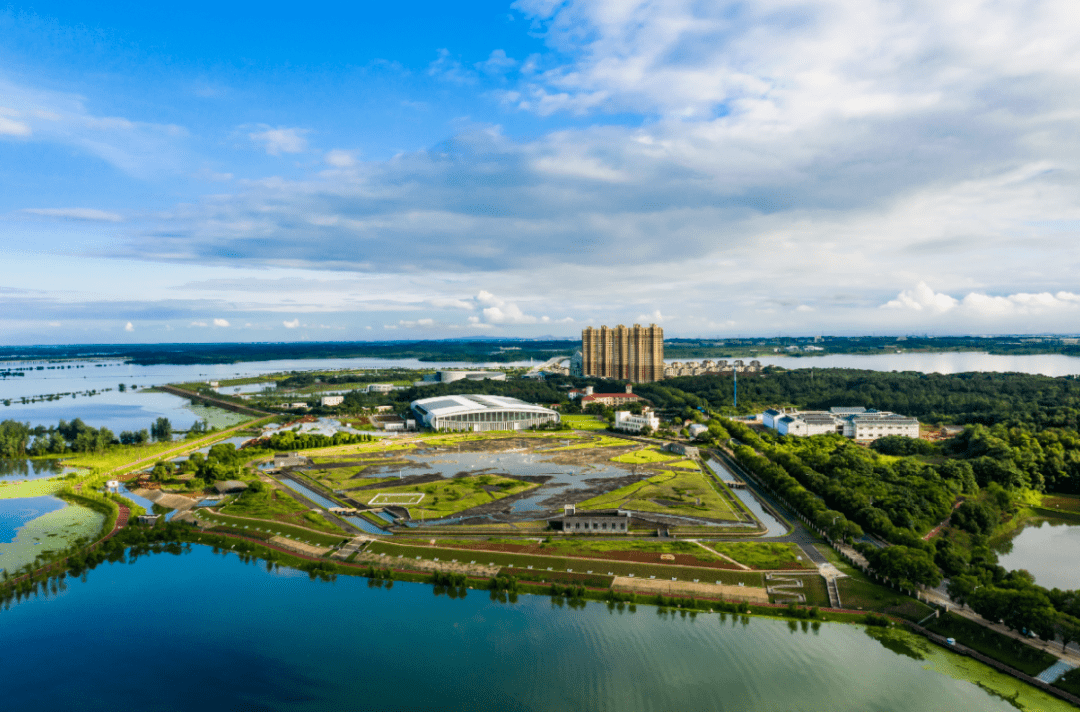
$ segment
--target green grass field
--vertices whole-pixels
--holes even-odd
[[[593,415],[560,415],[560,421],[577,430],[605,430],[608,426],[608,421]]]
[[[367,550],[374,553],[384,553],[392,557],[414,558],[418,556],[429,561],[437,557],[442,561],[475,562],[482,565],[491,563],[503,567],[510,566],[526,570],[532,565],[534,571],[545,572],[549,566],[555,572],[564,572],[569,568],[574,572],[585,573],[592,569],[594,574],[624,576],[632,575],[646,579],[653,575],[658,579],[669,580],[673,577],[683,581],[691,581],[698,579],[702,582],[713,583],[717,581],[729,585],[743,584],[752,587],[764,587],[764,579],[761,573],[677,566],[610,561],[593,561],[568,557],[513,554],[426,546],[407,546],[385,541],[377,541],[369,544]]]
[[[744,565],[757,569],[779,569],[795,567],[807,569],[817,568],[795,544],[770,542],[740,542],[736,543],[718,542],[703,542],[709,547],[720,553],[725,555]],[[801,555],[802,561],[797,560]]]
[[[336,532],[340,530],[318,514],[298,502],[282,491],[267,487],[263,492],[247,491],[220,509],[220,513],[268,520],[284,524],[293,524],[329,532]]]
[[[692,460],[683,460],[678,462],[671,462],[666,464],[665,467],[671,467],[697,471],[701,469],[697,462]]]
[[[263,534],[269,536],[278,535],[320,546],[334,546],[349,538],[348,534],[339,531],[336,535],[329,533],[319,533],[300,528],[275,521],[267,520],[256,522],[220,514],[205,509],[201,509],[196,511],[199,519],[219,526],[231,528],[239,533],[248,533],[254,535]]]
[[[667,454],[660,451],[654,448],[646,448],[617,456],[611,458],[611,461],[628,464],[652,464],[669,462],[682,459],[682,456]]]
[[[418,520],[443,518],[468,509],[537,487],[538,485],[489,474],[448,479],[417,485],[393,486],[373,488],[359,493],[360,498],[371,500],[379,495],[411,493],[421,493],[425,495],[421,503],[407,506],[411,518]],[[484,487],[495,488],[490,492]]]
[[[730,521],[741,519],[727,499],[721,496],[716,488],[723,485],[710,483],[701,472],[682,472],[667,471],[642,481],[584,501],[576,506],[581,510],[610,509],[620,508],[630,510],[699,517]],[[671,504],[655,501],[662,500]]]

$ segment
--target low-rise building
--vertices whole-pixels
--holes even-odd
[[[702,424],[694,423],[696,424],[691,424],[688,428],[688,433],[691,438],[696,438],[702,434],[708,432],[708,427]]]
[[[344,395],[332,395],[330,396],[322,396],[320,402],[323,407],[331,407],[341,405],[344,400]]]
[[[367,385],[365,389],[365,393],[388,393],[397,389],[399,387],[386,383],[373,383]]]
[[[617,430],[633,432],[639,432],[646,428],[655,431],[659,428],[660,424],[659,418],[652,412],[646,408],[641,415],[636,415],[628,411],[616,411],[614,423],[613,427]]]
[[[766,426],[775,429],[780,435],[807,436],[835,433],[860,441],[872,441],[884,436],[897,435],[919,438],[919,422],[916,418],[862,407],[834,407],[827,411],[793,411],[786,413],[772,409],[765,411],[762,415],[762,421]]]
[[[624,406],[630,403],[637,402],[648,402],[647,400],[633,393],[631,384],[627,384],[624,393],[594,393],[592,387],[585,388],[585,395],[578,395],[583,409],[589,405],[594,403],[598,403],[607,407],[615,407]]]

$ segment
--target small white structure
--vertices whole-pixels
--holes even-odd
[[[689,436],[692,438],[696,438],[700,435],[704,433],[708,432],[708,427],[702,424],[695,423],[689,426],[688,429]]]
[[[660,425],[659,419],[652,411],[646,410],[640,415],[635,415],[628,411],[615,411],[614,429],[634,432],[639,432],[647,427],[654,431],[658,429]]]
[[[332,395],[330,396],[323,396],[320,401],[322,406],[327,407],[337,406],[342,404],[344,400],[344,395]]]
[[[365,392],[368,393],[390,393],[398,388],[392,384],[386,383],[375,383],[366,385]]]

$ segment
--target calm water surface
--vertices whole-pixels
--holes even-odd
[[[50,512],[59,510],[69,505],[62,500],[50,495],[43,496],[8,499],[0,499],[0,543],[10,542],[14,540],[19,529],[29,522]]]
[[[999,547],[999,564],[1008,570],[1025,569],[1035,576],[1036,583],[1047,588],[1059,588],[1063,590],[1080,589],[1080,526],[1059,521],[1049,520],[1040,522],[1024,527],[1019,534]]]
[[[465,599],[435,596],[430,585],[396,583],[391,590],[370,587],[364,579],[341,577],[334,583],[312,581],[297,572],[277,573],[196,547],[189,554],[145,556],[133,564],[106,564],[89,573],[87,583],[71,580],[65,592],[16,604],[0,614],[0,649],[10,652],[0,669],[5,708],[16,710],[440,710],[607,710],[622,712],[653,710],[924,712],[931,710],[1012,711],[1012,707],[973,684],[925,668],[925,662],[889,650],[858,627],[824,624],[817,632],[781,621],[700,615],[696,617],[660,616],[652,606],[621,613],[594,602],[579,610],[556,607],[548,597],[522,596],[515,605],[493,602],[486,592],[470,591]]]

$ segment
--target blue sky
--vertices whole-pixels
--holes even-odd
[[[824,1],[662,2],[520,0],[458,4],[90,3],[12,3],[0,13],[0,343],[299,340],[574,335],[586,324],[657,322],[671,335],[1080,332],[1076,118],[1080,113],[1080,33],[1070,3]]]

